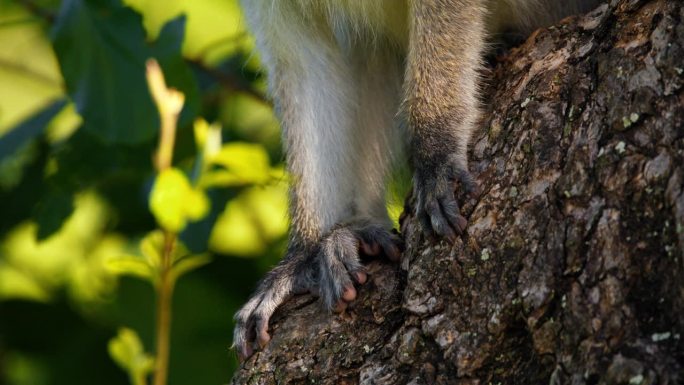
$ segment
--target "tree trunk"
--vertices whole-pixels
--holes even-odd
[[[263,350],[252,356],[235,376],[233,384],[671,384],[684,383],[684,49],[684,6],[675,0],[626,0],[604,5],[588,15],[567,19],[557,26],[536,32],[521,46],[499,59],[489,78],[484,127],[472,142],[471,166],[484,193],[462,208],[469,219],[468,233],[453,246],[425,241],[413,216],[405,216],[402,227],[407,246],[401,266],[372,262],[370,280],[360,291],[358,300],[342,315],[327,314],[312,296],[300,296],[288,302],[272,319],[272,342]]]

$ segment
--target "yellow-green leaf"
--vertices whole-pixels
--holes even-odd
[[[252,256],[261,255],[265,250],[265,242],[261,235],[259,230],[255,225],[253,217],[249,207],[245,205],[241,199],[235,199],[228,202],[225,210],[219,217],[212,231],[209,242],[211,250],[221,253],[243,256]]]
[[[263,253],[269,242],[275,241],[285,236],[288,227],[287,204],[287,187],[283,182],[264,186],[256,186],[242,191],[240,195],[230,201],[215,223],[210,239],[210,248],[214,251],[227,254],[246,256],[259,255]]]
[[[211,262],[210,256],[206,254],[201,254],[199,255],[195,255],[189,256],[182,258],[175,263],[172,269],[172,280],[176,280],[180,277],[190,272]]]
[[[257,183],[264,183],[268,181],[270,177],[270,164],[267,152],[263,146],[255,144],[243,143],[230,143],[223,146],[220,151],[208,160],[211,164],[223,167],[223,170],[218,170],[207,173],[206,179],[201,185],[229,187]]]
[[[164,245],[164,235],[162,231],[157,230],[149,233],[141,240],[140,245],[140,249],[143,255],[147,260],[149,265],[155,268],[161,265],[161,255]]]
[[[150,208],[157,221],[161,227],[169,231],[176,233],[180,232],[186,225],[187,220],[185,211],[186,199],[191,189],[190,184],[186,176],[179,170],[172,167],[161,172],[156,179],[150,197]]]
[[[161,172],[157,177],[150,196],[150,208],[160,226],[170,232],[177,233],[184,229],[188,220],[195,221],[199,220],[206,216],[209,210],[209,201],[204,192],[198,189],[193,189],[188,179],[183,172],[175,168],[171,168]]]
[[[144,384],[144,379],[147,374],[151,373],[154,367],[154,358],[145,352],[141,341],[136,332],[127,328],[121,328],[118,332],[117,336],[109,341],[108,346],[108,350],[111,358],[123,369],[128,373],[131,379],[134,384]]]
[[[105,261],[105,265],[108,270],[115,274],[128,275],[139,277],[154,282],[155,275],[154,272],[154,267],[146,260],[140,257],[131,255],[125,255],[109,258]]]
[[[210,204],[209,200],[203,191],[197,190],[190,190],[187,195],[185,205],[185,210],[187,218],[192,221],[197,221],[205,217],[208,213],[210,208]]]

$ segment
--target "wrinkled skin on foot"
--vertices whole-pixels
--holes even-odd
[[[362,257],[384,257],[393,262],[399,262],[403,246],[400,237],[379,225],[368,222],[358,222],[350,225],[339,225],[326,234],[315,247],[310,249],[291,247],[286,256],[260,283],[256,291],[250,299],[235,315],[234,345],[242,361],[252,355],[256,347],[263,347],[271,340],[268,331],[270,318],[278,307],[294,294],[312,293],[320,298],[326,309],[342,313],[357,296],[357,285],[363,285],[369,278],[362,262]]]

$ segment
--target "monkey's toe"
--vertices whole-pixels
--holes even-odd
[[[325,305],[330,309],[337,312],[344,311],[350,303],[356,299],[357,293],[353,283],[364,284],[368,278],[365,268],[361,262],[361,254],[371,257],[385,256],[392,261],[399,261],[403,245],[398,235],[390,232],[380,225],[364,221],[358,221],[352,224],[335,227],[321,242],[319,256],[320,267],[319,274],[320,279],[318,291]]]
[[[311,273],[308,269],[310,261],[297,255],[289,255],[289,258],[285,260],[269,273],[259,285],[255,293],[249,300],[235,315],[234,344],[241,361],[251,356],[256,348],[264,348],[272,338],[268,331],[270,319],[276,309],[295,293],[302,292],[304,288],[310,289],[308,285]]]
[[[234,332],[234,343],[241,361],[249,358],[257,347],[262,349],[267,345],[271,338],[268,332],[269,322],[271,316],[274,311],[281,303],[272,300],[268,298],[270,296],[260,296],[259,303],[255,306],[250,302],[241,309],[236,316],[236,324]]]
[[[393,262],[397,262],[400,260],[404,245],[402,240],[398,235],[388,231],[380,225],[370,224],[357,226],[354,231],[359,241],[360,251],[364,255],[372,257],[378,257],[383,256]]]
[[[417,199],[416,206],[416,215],[425,234],[432,239],[445,238],[451,243],[455,242],[457,236],[464,234],[467,224],[466,218],[461,215],[459,205],[456,198],[455,189],[457,182],[471,197],[479,193],[479,187],[470,173],[466,170],[454,166],[441,173],[439,177],[416,177],[417,182],[415,186]]]

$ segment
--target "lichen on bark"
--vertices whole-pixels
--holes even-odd
[[[526,42],[498,60],[489,77],[485,118],[472,144],[471,166],[484,192],[463,207],[469,219],[468,232],[452,246],[424,239],[410,214],[404,219],[403,231],[407,247],[400,267],[375,262],[370,265],[370,282],[359,291],[359,299],[342,315],[329,315],[308,295],[289,301],[272,320],[272,342],[246,362],[232,380],[234,384],[631,384],[675,384],[684,382],[684,136],[684,5],[675,0],[626,0],[607,3],[586,16],[566,19],[557,26],[535,32]]]

